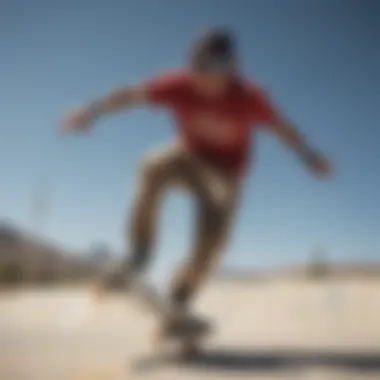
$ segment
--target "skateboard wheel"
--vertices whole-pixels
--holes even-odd
[[[202,343],[198,340],[194,339],[195,340],[190,340],[183,342],[181,349],[181,354],[182,358],[187,359],[192,358],[198,356],[201,350],[200,344]]]

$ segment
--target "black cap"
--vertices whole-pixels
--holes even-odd
[[[219,27],[210,29],[203,33],[196,42],[192,50],[190,59],[192,66],[199,69],[212,70],[222,70],[231,67],[236,58],[236,40],[232,31],[226,28],[221,28]]]

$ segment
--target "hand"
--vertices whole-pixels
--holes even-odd
[[[313,154],[309,156],[306,162],[307,165],[311,171],[318,175],[326,177],[330,175],[331,173],[331,169],[329,161],[322,155],[315,153],[313,153]]]
[[[79,108],[72,111],[65,115],[61,121],[59,128],[62,132],[80,131],[84,131],[89,129],[91,124],[95,118],[88,108],[82,107],[84,108]]]

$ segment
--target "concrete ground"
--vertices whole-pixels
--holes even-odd
[[[73,380],[198,379],[241,378],[267,380],[371,380],[380,379],[380,280],[352,280],[318,283],[305,280],[286,280],[251,282],[214,282],[198,300],[197,309],[216,321],[217,330],[207,343],[205,355],[197,361],[181,364],[168,360],[155,360],[154,347],[151,343],[155,320],[134,302],[122,296],[110,296],[97,306],[92,303],[87,288],[63,288],[44,290],[23,290],[0,293],[0,380]]]

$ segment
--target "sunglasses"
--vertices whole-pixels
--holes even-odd
[[[203,59],[199,63],[198,67],[201,71],[205,72],[212,73],[222,74],[230,71],[232,64],[232,60],[228,58],[224,58],[212,57],[208,56]]]

